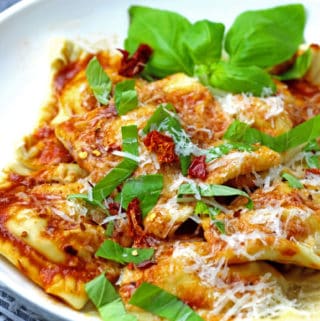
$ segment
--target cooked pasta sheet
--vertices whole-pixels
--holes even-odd
[[[204,320],[265,320],[272,317],[293,320],[308,316],[316,321],[319,309],[320,271],[320,202],[319,135],[320,119],[315,117],[320,113],[319,46],[311,45],[311,63],[307,73],[298,79],[287,81],[274,80],[276,91],[262,96],[213,90],[195,77],[179,72],[157,79],[147,79],[141,75],[124,72],[124,51],[106,51],[90,54],[68,41],[64,41],[59,57],[54,60],[51,103],[43,108],[39,123],[17,152],[17,161],[5,170],[6,178],[0,184],[0,252],[18,269],[46,292],[64,301],[74,309],[82,309],[88,301],[88,282],[103,274],[114,288],[125,311],[140,320],[162,320],[160,315],[135,304],[134,296],[141,284],[148,283],[168,292]],[[276,74],[290,68],[295,61],[275,67]],[[300,141],[298,136],[313,127],[308,139]],[[101,73],[90,81],[90,65]],[[152,250],[143,260],[140,250]],[[297,53],[293,59],[297,59],[305,50]],[[102,92],[109,86],[107,97]]]

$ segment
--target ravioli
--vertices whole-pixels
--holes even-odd
[[[87,283],[103,273],[120,296],[117,302],[123,302],[125,311],[141,320],[163,320],[129,303],[141,283],[148,282],[170,293],[207,321],[260,320],[287,315],[301,316],[300,310],[312,310],[311,303],[304,297],[311,293],[310,283],[319,283],[320,257],[320,204],[319,137],[304,142],[285,152],[274,150],[263,140],[247,144],[237,141],[229,141],[224,135],[234,121],[241,121],[269,139],[288,132],[319,113],[318,46],[311,46],[313,57],[310,70],[299,80],[282,81],[273,79],[275,92],[256,97],[250,94],[233,94],[212,89],[197,78],[180,72],[158,79],[145,79],[135,71],[145,65],[139,61],[131,75],[123,74],[123,64],[135,62],[140,50],[129,57],[126,52],[101,51],[95,54],[88,53],[67,41],[53,64],[54,72],[51,101],[46,107],[35,131],[26,137],[17,154],[17,161],[5,170],[6,178],[0,185],[0,253],[24,274],[48,293],[62,300],[75,309],[82,309],[88,301]],[[99,102],[97,91],[87,78],[88,64],[93,57],[110,80],[111,90],[106,104]],[[120,116],[118,106],[117,85],[129,80],[133,80],[138,103]],[[139,257],[139,250],[153,250],[154,255],[140,263],[128,262],[110,250],[105,259],[99,250],[106,240],[112,241],[118,252],[131,250],[131,257]],[[125,151],[122,128],[136,125],[138,155]],[[151,184],[145,189],[138,184],[125,196],[125,185],[137,181],[143,177],[161,177],[161,191]],[[95,196],[95,189],[114,169],[118,169],[117,177],[106,183],[111,186],[118,182],[108,193]],[[149,133],[144,130],[161,106],[169,115],[161,125],[151,124]],[[291,60],[273,69],[276,73],[292,64]],[[118,165],[129,160],[135,163],[129,170]],[[187,185],[193,193],[182,194],[180,188]],[[203,195],[202,190],[215,190],[212,196]],[[152,131],[156,138],[151,144],[147,139]],[[183,159],[188,165],[183,174]],[[304,271],[308,277],[303,281]]]

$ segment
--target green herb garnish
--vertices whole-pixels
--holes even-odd
[[[289,59],[293,56],[304,39],[303,34],[306,21],[306,14],[303,5],[299,4],[290,4],[269,9],[243,12],[236,19],[226,35],[225,44],[225,50],[229,53],[231,62],[240,66],[245,66],[254,65],[263,68],[274,66]]]
[[[294,176],[288,173],[283,173],[282,175],[282,179],[283,178],[288,181],[288,184],[290,187],[299,189],[303,188],[303,184]]]
[[[111,81],[109,77],[105,72],[96,57],[93,57],[88,64],[87,68],[86,69],[86,77],[90,87],[92,89],[93,93],[96,98],[100,103],[105,105],[108,104],[109,100],[110,90],[111,92],[112,85]]]
[[[209,215],[210,218],[212,222],[217,228],[220,232],[220,233],[224,234],[226,233],[225,229],[225,225],[224,221],[220,220],[217,220],[216,217],[221,211],[219,208],[209,206],[205,203],[202,201],[198,201],[196,204],[194,211],[194,214],[197,215],[204,214]]]
[[[129,303],[149,312],[155,315],[165,318],[170,321],[203,321],[203,319],[197,314],[187,305],[180,300],[172,294],[152,284],[144,282],[139,287],[134,293],[129,302]]]
[[[135,81],[133,80],[126,80],[119,83],[115,86],[115,106],[117,111],[119,115],[123,115],[136,108],[138,104],[138,99],[137,92],[135,89]]]
[[[249,195],[245,192],[241,190],[227,186],[223,185],[209,184],[202,184],[198,186],[193,184],[185,183],[180,185],[178,191],[178,199],[185,195],[199,195],[203,197],[229,196],[243,196],[247,198],[248,202],[246,206],[251,209],[253,208],[253,203]]]
[[[158,174],[154,174],[152,175],[145,175],[133,178],[126,181],[122,188],[121,193],[117,196],[117,200],[121,203],[121,206],[125,209],[127,209],[128,205],[134,198],[138,198],[140,202],[140,208],[142,212],[143,217],[145,217],[155,205],[159,198],[163,188],[163,176]]]
[[[170,103],[165,105],[160,105],[148,121],[142,132],[146,134],[152,130],[156,130],[164,132],[168,132],[174,141],[175,145],[175,150],[180,160],[181,170],[184,176],[186,175],[191,162],[191,156],[194,146],[191,141],[189,137],[183,129],[180,123],[178,116],[175,111],[174,107]]]
[[[302,5],[290,4],[269,9],[244,12],[238,16],[223,41],[224,29],[223,24],[204,20],[198,21],[192,24],[184,17],[174,12],[138,6],[130,7],[130,23],[128,36],[125,42],[125,48],[132,54],[141,43],[145,43],[154,49],[153,55],[146,67],[145,74],[150,76],[163,77],[180,71],[192,76],[196,75],[204,84],[234,93],[250,93],[261,97],[267,88],[271,93],[275,93],[276,87],[265,68],[270,68],[291,58],[303,41],[303,35],[306,18],[305,10]],[[284,77],[289,79],[305,72],[305,67],[308,62],[309,57],[303,57],[297,61],[295,68]],[[221,60],[221,55],[223,43],[229,56]]]
[[[275,137],[271,136],[251,127],[245,123],[235,120],[229,127],[224,135],[225,139],[235,142],[239,142],[249,144],[254,144],[259,143],[268,147],[278,152],[283,152],[306,143],[320,136],[320,115],[318,115],[302,123],[285,133]]]
[[[297,58],[294,64],[291,69],[280,75],[277,77],[281,80],[285,80],[298,79],[303,77],[309,68],[311,64],[312,58],[312,53],[310,47],[308,50],[298,57]]]
[[[103,273],[99,276],[89,282],[85,286],[86,292],[91,300],[97,308],[103,321],[109,321],[113,320],[122,321],[138,321],[136,317],[126,312],[124,305],[119,295],[113,286]]]
[[[126,248],[111,240],[105,240],[96,253],[97,256],[113,261],[117,262],[121,264],[130,263],[139,264],[150,259],[154,253],[154,248]]]
[[[111,194],[114,189],[121,183],[125,180],[130,177],[138,165],[138,162],[131,158],[125,158],[94,186],[92,191],[93,199],[100,202]],[[122,150],[125,152],[134,156],[138,156],[138,131],[136,125],[132,125],[128,126],[121,127],[122,135]]]

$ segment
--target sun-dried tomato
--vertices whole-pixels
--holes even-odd
[[[129,52],[125,50],[121,49],[119,49],[123,56],[121,61],[121,65],[119,70],[119,74],[126,77],[132,77],[142,72],[145,66],[153,52],[153,49],[149,46],[145,44],[141,44],[136,51],[132,56],[133,57],[129,57]]]
[[[151,247],[156,245],[157,244],[157,240],[152,236],[147,233],[144,229],[142,222],[142,213],[140,207],[140,202],[138,198],[134,198],[129,204],[126,212],[128,220],[130,233],[130,237],[132,237],[134,241],[133,245],[135,246],[133,247]]]
[[[206,167],[206,157],[205,155],[201,155],[194,158],[188,170],[188,173],[190,177],[195,178],[206,179],[208,175],[208,173]]]
[[[119,203],[113,202],[111,203],[109,203],[108,206],[109,213],[112,215],[117,215],[119,211],[120,206]]]
[[[167,163],[171,163],[177,161],[178,159],[177,155],[175,153],[175,146],[174,142],[172,138],[161,133],[155,130],[150,132],[149,132],[147,136],[145,137],[144,142],[145,146],[151,151],[155,153],[156,153],[158,160],[160,164]]]
[[[306,173],[312,173],[310,174],[320,175],[320,169],[318,168],[308,168],[307,170],[306,168]]]

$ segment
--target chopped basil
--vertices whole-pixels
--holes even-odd
[[[310,48],[300,56],[298,57],[297,58],[294,64],[291,69],[280,75],[277,77],[281,80],[283,80],[298,79],[303,77],[309,68],[311,64],[312,60],[312,53]]]
[[[154,248],[126,248],[111,240],[105,240],[96,253],[97,256],[110,260],[117,262],[121,264],[130,263],[139,264],[150,259],[154,253]]]
[[[303,5],[299,4],[290,4],[269,9],[243,12],[237,17],[226,36],[225,47],[231,58],[231,62],[243,66],[255,65],[264,68],[274,66],[287,60],[293,56],[304,39],[303,33],[306,20],[306,14]]]
[[[228,62],[220,61],[220,62],[212,64],[208,70],[211,70],[207,76],[208,82],[204,85],[209,85],[213,87],[221,89],[228,92],[235,93],[251,93],[256,96],[261,96],[267,87],[273,95],[276,91],[276,87],[270,75],[266,71],[259,67],[253,65],[247,66],[239,66],[235,64]]]
[[[175,151],[179,157],[180,161],[180,164],[183,175],[187,175],[187,172],[191,162],[191,156],[193,148],[193,145],[189,137],[183,129],[179,121],[178,116],[175,111],[174,107],[170,103],[165,105],[160,105],[148,121],[142,132],[146,134],[152,130],[164,131],[169,133],[175,143]]]
[[[248,202],[246,206],[251,209],[253,208],[253,203],[249,195],[245,192],[241,190],[223,185],[207,184],[203,184],[199,185],[199,186],[187,183],[181,184],[178,190],[178,198],[183,196],[184,195],[196,195],[198,194],[204,197],[228,196],[243,196],[247,198]]]
[[[90,61],[86,69],[86,77],[90,87],[92,90],[97,100],[102,104],[106,105],[109,101],[109,97],[112,85],[111,81],[109,77],[105,72],[96,57],[93,57]]]
[[[203,321],[203,319],[187,305],[180,300],[172,294],[152,284],[144,282],[139,287],[134,293],[129,302],[131,304],[139,307],[142,309],[152,313],[153,314],[167,319],[170,321]]]
[[[206,161],[209,162],[213,160],[221,157],[228,154],[233,150],[236,150],[242,152],[246,151],[251,152],[257,149],[256,148],[256,147],[252,145],[243,143],[233,142],[228,142],[209,149],[206,153]]]
[[[117,111],[119,115],[123,115],[132,110],[136,108],[138,104],[138,99],[137,92],[135,89],[135,81],[133,80],[126,80],[119,83],[115,86],[115,106]]]
[[[119,320],[120,321],[137,321],[136,317],[127,313],[122,302],[120,297],[113,286],[103,273],[99,276],[89,282],[85,286],[86,292],[91,300],[97,308],[103,321]]]
[[[288,183],[290,187],[299,189],[303,188],[303,184],[294,176],[288,173],[283,173],[282,175],[282,179],[283,178],[288,181]]]
[[[220,59],[222,50],[222,42],[225,28],[223,24],[219,23],[212,22],[207,20],[201,20],[192,25],[189,30],[185,35],[185,44],[194,63],[197,64],[209,64]]]
[[[315,155],[307,155],[305,158],[307,165],[310,168],[320,168],[320,165],[319,156]]]
[[[69,194],[67,198],[68,200],[77,199],[81,199],[88,203],[89,204],[93,206],[99,207],[100,208],[108,214],[109,214],[108,210],[107,209],[101,202],[94,199],[90,198],[90,196],[86,194]]]
[[[126,209],[131,201],[135,198],[138,198],[140,201],[140,208],[142,212],[144,218],[156,204],[162,191],[163,187],[163,175],[153,174],[151,175],[144,175],[130,179],[124,184],[120,194],[116,199],[121,202],[121,206]]]
[[[320,136],[320,115],[318,115],[302,123],[285,133],[275,137],[271,136],[251,127],[245,123],[235,120],[229,127],[224,135],[224,138],[231,141],[244,143],[251,144],[260,143],[278,152],[283,152],[297,146],[307,143],[312,140]]]
[[[320,164],[318,152],[320,151],[320,146],[316,138],[312,140],[311,139],[305,147],[304,146],[305,156],[305,160],[309,168],[320,168]]]
[[[130,23],[127,39],[125,41],[125,49],[133,54],[140,44],[148,44],[154,51],[152,56],[146,67],[145,72],[158,77],[163,77],[178,72],[184,72],[192,76],[193,68],[193,63],[186,49],[183,35],[190,30],[191,24],[186,18],[176,13],[168,11],[139,6],[133,6],[129,9]]]
[[[92,191],[93,199],[100,202],[112,193],[112,192],[118,185],[131,176],[135,169],[137,168],[138,164],[137,162],[130,158],[125,158],[103,178],[95,185]],[[121,128],[122,134],[122,147],[123,151],[138,157],[138,131],[136,125],[129,125]]]
[[[110,221],[107,225],[105,232],[105,235],[108,237],[112,237],[114,230],[115,226],[114,221]]]
[[[225,229],[225,225],[224,221],[220,220],[217,220],[216,217],[220,212],[220,209],[218,208],[208,206],[207,204],[202,201],[198,201],[196,204],[194,211],[194,214],[198,215],[201,214],[208,214],[212,222],[217,228],[220,232],[220,233],[224,234],[226,233]]]

